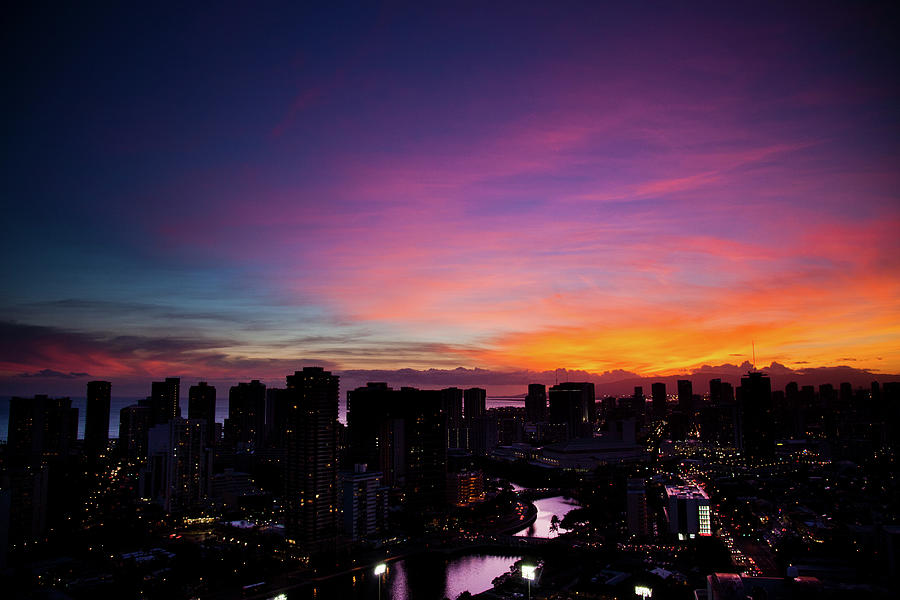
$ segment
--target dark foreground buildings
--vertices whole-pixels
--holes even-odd
[[[337,435],[339,386],[338,377],[318,367],[307,367],[287,377],[288,423],[286,435],[287,448],[285,488],[285,531],[287,540],[307,551],[314,550],[336,540],[338,533],[338,470]]]

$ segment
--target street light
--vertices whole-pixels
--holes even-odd
[[[380,563],[375,566],[374,570],[374,574],[379,577],[378,584],[378,596],[380,600],[381,596],[381,591],[383,578],[383,574],[386,572],[387,566],[385,563]]]
[[[531,582],[536,579],[536,571],[537,567],[533,565],[522,565],[521,568],[522,577],[527,581],[528,589],[528,599],[530,600],[530,588]]]

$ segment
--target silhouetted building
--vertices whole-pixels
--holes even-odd
[[[238,451],[249,452],[263,446],[265,433],[266,387],[258,380],[253,380],[249,383],[243,382],[230,388],[229,395],[228,417],[224,427],[225,440],[228,447]]]
[[[206,500],[209,489],[209,481],[212,471],[212,454],[207,446],[206,421],[198,419],[183,419],[179,417],[170,419],[167,423],[156,425],[149,431],[148,452],[148,462],[143,475],[144,496],[163,506],[167,512],[174,513],[199,508]]]
[[[206,445],[210,448],[215,448],[217,444],[216,433],[216,388],[207,384],[207,382],[200,381],[197,385],[189,387],[188,418],[192,420],[203,420],[206,424]]]
[[[464,418],[468,420],[476,419],[485,415],[486,409],[486,390],[479,388],[472,388],[464,390]]]
[[[174,418],[181,418],[180,397],[180,378],[166,378],[163,382],[151,382],[151,388],[150,405],[152,409],[153,419],[153,425],[165,423]]]
[[[741,433],[740,437],[743,451],[747,456],[756,459],[770,458],[774,455],[773,422],[773,413],[771,387],[771,382],[768,376],[761,372],[750,371],[746,377],[742,377],[738,395]]]
[[[487,416],[493,424],[488,424],[485,433],[485,453],[489,453],[496,445],[509,446],[522,441],[524,436],[524,427],[526,410],[520,407],[506,406],[492,408],[487,411]]]
[[[405,488],[408,504],[421,506],[428,509],[442,508],[445,499],[447,450],[444,442],[446,425],[441,409],[441,391],[423,390],[403,387],[399,393],[399,415],[404,422],[405,456]],[[466,418],[472,428],[488,418],[485,415],[472,419]],[[481,407],[484,401],[484,390],[479,390],[481,394]],[[479,406],[476,393],[475,403]],[[466,390],[467,395],[473,390]]]
[[[735,426],[736,420],[733,387],[728,383],[717,378],[710,380],[710,389],[709,402],[701,407],[699,420],[701,437],[705,442],[720,446],[735,447]]]
[[[441,390],[442,396],[442,409],[446,416],[448,426],[457,426],[462,423],[463,415],[463,399],[464,395],[463,390],[455,387],[447,388]]]
[[[319,367],[307,367],[286,377],[289,404],[285,490],[285,516],[286,538],[306,552],[314,552],[325,543],[337,539],[339,516],[337,474],[338,470],[337,427],[339,396],[339,378]]]
[[[645,482],[641,479],[629,479],[627,483],[626,498],[626,523],[629,534],[633,536],[644,537],[648,536],[651,532],[650,525],[650,520],[646,497]]]
[[[0,521],[5,520],[8,546],[34,541],[44,536],[48,528],[49,488],[49,469],[45,466],[8,469],[0,475],[0,500],[3,504],[0,508]]]
[[[385,483],[400,493],[413,504],[436,507],[443,503],[446,480],[447,434],[446,415],[442,407],[446,405],[447,395],[445,391],[419,390],[412,388],[392,389],[385,383],[370,383],[364,388],[359,388],[348,393],[348,420],[351,460],[356,464],[368,464],[370,470],[383,471]],[[465,418],[458,437],[471,451],[479,429],[489,418],[485,416],[471,420]]]
[[[594,383],[585,382],[566,382],[552,386],[549,391],[549,419],[551,423],[565,425],[567,437],[571,439],[582,437],[590,437],[593,433],[595,418],[595,402]]]
[[[28,465],[37,467],[44,463],[67,457],[76,442],[78,422],[78,409],[72,407],[70,398],[50,398],[45,395],[38,395],[33,398],[12,397],[10,401],[7,452],[12,466],[21,466]]]
[[[528,385],[528,392],[525,400],[526,418],[527,422],[532,423],[545,422],[547,417],[547,398],[546,385],[535,383]]]
[[[87,383],[86,416],[84,446],[86,455],[92,460],[96,460],[98,456],[106,451],[109,443],[109,429],[111,394],[111,383],[106,381],[92,381]]]
[[[388,497],[387,488],[383,486],[381,473],[367,471],[365,465],[355,465],[353,472],[341,472],[339,477],[340,483],[341,519],[343,533],[353,541],[358,541],[362,539],[377,539],[386,531],[388,510]]]
[[[153,412],[151,406],[130,405],[120,409],[118,452],[123,456],[133,460],[146,460],[147,456],[149,431],[153,423]]]
[[[285,389],[275,388],[267,388],[266,392],[265,423],[266,438],[268,447],[281,450],[286,449],[286,434],[288,427],[289,403],[289,397]]]
[[[395,391],[383,382],[369,382],[366,386],[347,392],[347,412],[349,459],[352,464],[365,464],[370,471],[383,471],[388,477],[388,483],[392,483],[394,471],[391,467],[389,448],[395,443],[390,422],[396,413],[395,402]]]
[[[463,390],[453,387],[441,390],[442,400],[442,409],[446,417],[447,448],[468,448],[468,429],[464,426],[463,411]]]
[[[665,416],[667,403],[666,384],[661,382],[652,383],[651,389],[652,395],[652,404],[654,417],[660,418]]]
[[[691,415],[694,409],[692,386],[692,382],[689,380],[678,380],[677,384],[678,396],[678,408],[687,415]]]

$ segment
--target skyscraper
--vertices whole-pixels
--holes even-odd
[[[387,490],[382,483],[382,474],[378,472],[368,472],[364,465],[355,465],[354,470],[340,473],[341,520],[343,532],[353,541],[368,538],[376,538],[385,531],[388,512]]]
[[[72,407],[70,398],[50,398],[45,395],[38,395],[33,398],[12,397],[10,401],[7,453],[13,466],[25,465],[37,467],[46,462],[67,457],[76,440],[78,421],[78,409]]]
[[[280,450],[286,449],[285,434],[288,428],[289,398],[284,389],[276,388],[266,388],[265,422],[266,442],[268,447]]]
[[[154,424],[160,424],[165,423],[176,417],[181,417],[180,398],[180,378],[166,378],[163,382],[151,382],[151,396],[150,398]]]
[[[666,413],[666,384],[662,382],[656,382],[651,385],[653,414],[656,418],[664,417]]]
[[[243,382],[231,387],[229,393],[228,418],[225,424],[225,435],[226,443],[229,447],[242,451],[249,451],[262,447],[264,441],[265,425],[266,386],[258,380],[253,380],[248,383]]]
[[[442,409],[447,419],[448,426],[457,426],[461,423],[463,416],[463,390],[455,387],[447,388],[441,390],[442,398]]]
[[[447,442],[446,414],[443,409],[446,399],[445,391],[421,390],[413,388],[392,389],[385,383],[370,383],[364,388],[359,388],[348,393],[348,422],[352,462],[370,465],[369,469],[384,472],[384,481],[410,502],[434,508],[445,500]],[[467,433],[471,426],[484,426],[487,416],[475,418],[473,425],[466,419],[464,429]]]
[[[479,388],[469,388],[464,391],[464,417],[468,420],[475,419],[484,416],[486,411],[486,390]]]
[[[596,416],[594,384],[587,382],[566,382],[552,386],[549,391],[549,419],[551,423],[566,426],[566,434],[569,439],[592,436]]]
[[[207,382],[201,381],[197,385],[189,387],[188,418],[192,420],[203,420],[206,424],[206,446],[213,449],[216,445],[215,433],[216,389],[214,386],[209,386]]]
[[[153,412],[151,406],[137,405],[130,405],[120,409],[119,436],[117,451],[123,456],[133,460],[146,460],[147,455],[149,431],[153,424]]]
[[[107,448],[109,441],[109,429],[111,394],[111,383],[106,381],[92,381],[87,383],[86,416],[84,444],[86,454],[90,459],[95,459]]]
[[[754,459],[763,459],[771,457],[774,453],[774,441],[772,436],[773,420],[773,413],[771,387],[771,382],[768,376],[761,372],[752,371],[741,379],[741,385],[738,391],[738,403],[740,416],[741,438],[743,450],[746,455]]]
[[[627,483],[626,500],[626,522],[628,533],[633,536],[644,537],[650,533],[650,519],[646,496],[645,483],[643,479],[628,479]]]
[[[678,380],[677,384],[678,394],[678,408],[685,414],[689,416],[694,412],[693,400],[692,383],[690,380]]]
[[[306,552],[316,551],[323,544],[335,539],[338,531],[337,441],[337,427],[339,392],[339,379],[320,367],[306,367],[287,377],[287,393],[290,399],[289,427],[286,433],[287,445],[285,492],[285,516],[286,538]]]
[[[149,431],[148,454],[148,463],[143,475],[145,495],[163,506],[167,512],[174,513],[200,507],[208,494],[210,477],[212,470],[212,454],[206,445],[206,421],[199,419],[183,419],[179,417],[154,427]]]
[[[389,435],[386,429],[386,421],[390,419],[395,409],[394,390],[383,382],[370,382],[365,386],[347,392],[347,413],[348,433],[351,464],[364,464],[369,471],[379,471],[386,469],[390,475],[394,475],[383,455],[390,443]]]
[[[528,385],[528,393],[525,400],[526,416],[526,420],[530,423],[544,422],[546,420],[547,406],[547,398],[546,385],[535,383]]]
[[[436,390],[421,390],[403,387],[398,394],[398,415],[404,422],[403,434],[405,443],[406,492],[410,504],[416,504],[429,509],[439,507],[446,501],[446,467],[447,453],[445,441],[446,435],[446,422],[441,410],[441,392]],[[482,431],[487,418],[483,415],[470,419],[466,418],[469,428],[483,428],[475,432]],[[484,390],[477,390],[482,393],[481,400],[483,404]],[[477,437],[474,433],[469,437]]]

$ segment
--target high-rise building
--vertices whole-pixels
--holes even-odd
[[[277,388],[266,388],[265,422],[266,439],[267,446],[274,449],[283,450],[286,448],[285,436],[288,427],[289,399],[285,389]]]
[[[341,521],[343,532],[353,541],[364,539],[376,539],[386,531],[388,508],[388,499],[387,488],[383,486],[381,472],[367,471],[365,465],[355,465],[354,471],[339,473],[340,485]]]
[[[4,550],[11,545],[17,545],[25,541],[32,541],[45,536],[48,527],[49,489],[49,468],[44,466],[34,468],[30,467],[7,469],[0,473],[0,512],[0,526],[6,518],[7,545]]]
[[[665,417],[666,411],[666,405],[667,401],[666,394],[666,384],[662,382],[656,382],[651,385],[653,413],[656,418]]]
[[[552,386],[549,391],[549,419],[551,423],[566,426],[566,434],[569,439],[592,436],[596,416],[594,384],[587,382],[566,382]]]
[[[266,386],[258,380],[253,380],[249,383],[243,382],[230,388],[229,396],[228,415],[224,428],[226,445],[238,451],[250,451],[263,447],[265,431]]]
[[[50,398],[45,395],[38,395],[33,398],[12,397],[10,401],[7,452],[13,466],[26,465],[37,467],[44,463],[68,456],[76,441],[78,422],[78,409],[72,407],[70,398]]]
[[[693,401],[692,382],[689,380],[678,380],[677,384],[678,394],[678,408],[687,415],[692,415],[694,408]]]
[[[206,420],[183,419],[179,417],[170,419],[167,423],[154,426],[149,432],[148,451],[148,463],[143,474],[144,495],[164,507],[167,512],[175,513],[200,507],[206,499],[209,489],[209,481],[212,471],[212,453],[207,446]]]
[[[448,427],[452,426],[457,427],[461,424],[463,416],[463,390],[455,387],[447,388],[441,390],[442,396],[442,409],[446,416]]]
[[[534,383],[528,385],[528,392],[525,400],[526,418],[527,422],[532,423],[545,422],[547,417],[547,395],[545,384]]]
[[[772,435],[773,421],[773,412],[771,386],[771,382],[768,376],[761,372],[752,371],[741,379],[741,385],[738,391],[738,411],[740,415],[741,439],[741,445],[744,453],[750,458],[759,459],[771,458],[774,454],[774,440]]]
[[[383,382],[370,382],[365,386],[347,392],[347,417],[350,459],[351,464],[365,464],[368,470],[385,472],[387,483],[393,483],[394,472],[388,459],[393,439],[389,422],[396,417],[395,391]]]
[[[306,367],[286,377],[290,411],[288,416],[285,494],[285,516],[286,538],[305,552],[313,552],[337,537],[339,516],[337,474],[338,470],[337,425],[339,397],[339,379],[320,367]]]
[[[709,383],[709,399],[710,403],[714,405],[718,405],[721,401],[721,389],[722,383],[721,379],[717,378],[712,378]]]
[[[443,391],[421,390],[413,388],[392,389],[385,383],[370,383],[364,388],[359,388],[348,393],[348,419],[351,459],[355,464],[367,464],[371,470],[384,472],[384,482],[403,495],[409,502],[435,507],[443,503],[446,472],[447,438],[446,414],[443,409],[447,398]],[[471,428],[476,428],[489,418],[485,416],[471,420],[467,419],[460,429],[468,434]],[[463,437],[467,443],[471,441],[467,435]]]
[[[468,429],[464,426],[463,413],[463,390],[453,387],[441,390],[442,402],[442,410],[445,415],[446,419],[447,448],[465,448],[468,446],[467,437]]]
[[[398,416],[404,422],[403,433],[405,444],[405,488],[409,504],[416,504],[433,509],[442,506],[445,499],[447,450],[445,442],[446,430],[446,423],[441,410],[441,392],[433,390],[420,390],[413,388],[401,388],[398,397]],[[486,416],[482,415],[471,420],[466,418],[471,428],[485,420]]]
[[[152,407],[143,405],[130,405],[120,409],[118,452],[123,456],[133,460],[146,460],[147,456],[149,430],[153,424],[153,412]]]
[[[667,506],[667,512],[670,533],[677,535],[680,541],[697,536],[711,536],[710,502],[707,494],[700,488],[692,483],[687,485],[666,486]]]
[[[105,452],[109,443],[109,429],[111,394],[111,383],[106,381],[92,381],[87,383],[86,416],[84,443],[86,455],[92,459],[96,459],[101,454]]]
[[[163,382],[151,382],[151,389],[150,404],[152,409],[154,425],[165,423],[174,418],[181,418],[180,397],[180,378],[166,378]]]
[[[629,479],[627,483],[626,500],[626,521],[628,533],[633,536],[643,537],[651,534],[649,513],[647,503],[644,479]]]
[[[208,448],[215,448],[216,444],[216,388],[207,384],[207,382],[201,381],[197,385],[189,387],[188,418],[192,420],[203,420],[206,424],[206,434],[207,438],[205,443]]]
[[[485,415],[486,411],[486,390],[481,388],[469,388],[464,391],[464,418],[467,420],[476,419]]]

